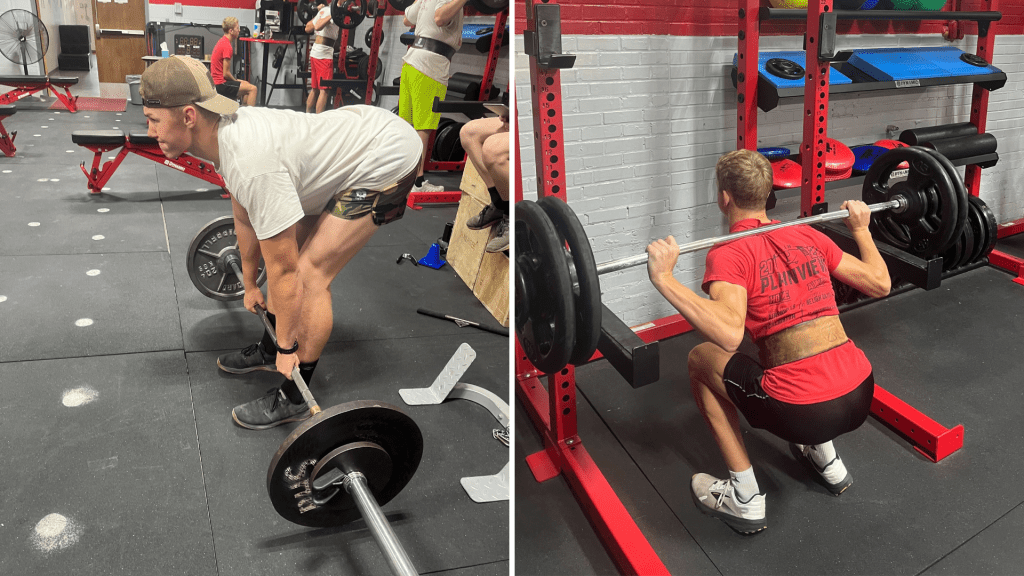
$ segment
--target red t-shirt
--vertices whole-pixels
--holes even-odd
[[[223,62],[225,58],[229,59],[233,57],[233,48],[230,40],[226,35],[221,37],[216,44],[211,55],[211,75],[215,84],[223,84],[225,81],[223,74]]]
[[[702,289],[707,293],[711,282],[722,281],[746,288],[748,301],[745,326],[755,341],[795,325],[824,316],[838,315],[830,274],[840,263],[843,253],[831,239],[809,226],[793,226],[740,239],[712,247],[707,256]],[[871,370],[870,364],[860,350],[849,342],[824,353],[766,370],[761,386],[769,395],[781,401],[794,404],[809,404],[834,399],[851,391],[865,379]],[[762,226],[755,218],[738,222],[729,232],[737,232]]]

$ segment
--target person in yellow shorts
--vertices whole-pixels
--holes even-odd
[[[415,39],[403,59],[400,82],[399,116],[411,124],[420,136],[425,152],[431,134],[438,126],[440,114],[432,111],[434,96],[443,100],[446,94],[452,57],[462,44],[463,10],[468,0],[417,0],[405,11],[404,24],[415,29]],[[423,166],[427,159],[425,154],[420,164],[413,192],[441,192],[444,187],[431,184],[424,179]]]

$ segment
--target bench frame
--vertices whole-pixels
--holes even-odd
[[[17,131],[7,132],[3,125],[3,120],[10,115],[0,115],[0,150],[6,157],[14,157],[16,152],[16,148],[14,145],[14,140],[17,134]]]
[[[213,165],[185,153],[173,160],[165,157],[157,144],[145,144],[134,142],[126,135],[122,143],[102,143],[78,144],[94,152],[91,170],[87,170],[84,162],[79,166],[87,177],[90,194],[101,194],[103,188],[119,165],[130,152],[201,179],[224,189],[223,197],[227,197],[226,185],[222,177],[213,169]],[[120,147],[120,151],[114,159],[100,165],[104,154]]]
[[[78,96],[72,96],[69,89],[70,84],[54,84],[48,76],[45,81],[37,84],[34,83],[29,85],[19,84],[6,84],[14,87],[14,89],[0,95],[0,105],[12,104],[25,97],[34,93],[45,90],[53,91],[53,93],[71,113],[77,112],[77,103]],[[59,92],[58,88],[63,89],[64,93]]]

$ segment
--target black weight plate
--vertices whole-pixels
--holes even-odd
[[[211,221],[198,232],[192,240],[188,249],[186,265],[189,276],[194,285],[202,294],[216,300],[227,301],[242,299],[244,295],[244,286],[241,278],[238,278],[230,267],[226,265],[223,258],[225,254],[233,250],[237,253],[237,240],[235,233],[233,216],[224,216]],[[257,286],[262,286],[266,280],[265,264],[261,258],[257,276]]]
[[[975,202],[971,201],[974,196],[969,196],[968,209],[968,220],[966,228],[971,228],[975,240],[972,253],[965,263],[972,263],[978,261],[988,241],[987,234],[988,230],[984,217],[977,206]]]
[[[793,80],[801,78],[804,74],[805,70],[797,63],[788,59],[776,58],[772,58],[767,61],[765,65],[767,71],[773,75],[784,79]]]
[[[331,11],[332,19],[336,25],[344,29],[354,29],[363,21],[366,15],[366,7],[365,0],[344,0],[340,6],[335,2],[331,2]]]
[[[974,205],[982,216],[986,227],[986,232],[985,236],[986,240],[979,258],[987,257],[995,247],[998,241],[998,222],[994,214],[988,206],[979,197],[969,196],[969,202]]]
[[[955,267],[958,268],[963,267],[971,261],[971,257],[975,249],[976,238],[971,225],[967,224],[964,228],[961,234],[961,240],[963,252]]]
[[[438,148],[437,158],[441,161],[446,161],[450,160],[455,144],[459,137],[459,124],[453,121],[445,127],[444,132],[436,141],[435,144]]]
[[[396,10],[400,12],[403,12],[414,3],[415,0],[388,0],[389,4]]]
[[[573,286],[576,332],[574,348],[569,361],[575,365],[581,365],[589,360],[595,352],[601,332],[602,307],[599,279],[591,245],[582,226],[573,210],[564,201],[550,196],[539,199],[537,203],[549,217],[558,232],[568,245],[569,255],[572,261],[575,273],[570,275]]]
[[[897,248],[926,259],[942,253],[957,236],[958,206],[953,182],[941,162],[926,150],[919,147],[905,147],[891,150],[880,156],[873,162],[866,175],[862,191],[862,199],[869,204],[889,201],[896,195],[903,195],[909,202],[908,208],[900,213],[891,210],[876,212],[872,215],[871,229],[874,236]],[[904,161],[910,162],[906,181],[890,182],[891,174]]]
[[[953,243],[941,254],[942,262],[942,271],[947,272],[955,268],[958,264],[963,255],[964,246],[962,236]]]
[[[302,24],[306,24],[316,16],[318,12],[315,5],[312,0],[299,0],[296,7],[296,13]]]
[[[544,211],[534,201],[519,201],[515,207],[515,266],[522,279],[523,293],[517,292],[515,315],[515,332],[529,361],[540,371],[550,374],[562,369],[568,363],[574,347],[576,330],[572,287],[562,241],[553,224]]]
[[[470,4],[479,12],[483,14],[495,14],[508,9],[509,0],[470,0]]]
[[[433,160],[438,161],[446,161],[446,155],[450,150],[447,143],[448,135],[454,122],[449,119],[443,119],[448,121],[439,124],[435,134],[433,146],[431,155]]]
[[[364,41],[367,48],[372,48],[372,42],[373,38],[374,28],[370,27],[367,31],[364,37]]]
[[[421,460],[423,448],[423,437],[416,423],[397,407],[379,401],[355,401],[334,406],[305,421],[288,436],[272,458],[267,475],[267,489],[275,509],[283,518],[300,525],[312,527],[340,526],[361,516],[349,498],[332,498],[323,504],[315,504],[312,486],[312,472],[320,460],[339,448],[357,442],[374,443],[388,453],[392,464],[390,476],[385,486],[373,491],[379,505],[383,506],[397,495],[412,478]]]
[[[450,152],[448,156],[448,161],[459,162],[465,158],[466,153],[461,143],[461,131],[465,124],[466,123],[456,123],[453,128],[450,138],[452,139]]]
[[[956,168],[948,158],[935,150],[923,146],[923,149],[937,159],[944,168],[949,176],[952,183],[955,194],[955,200],[957,204],[957,227],[953,237],[966,225],[968,214],[968,200],[969,194],[964,183],[962,178]]]
[[[959,57],[962,61],[971,65],[979,67],[985,67],[990,64],[983,58],[975,54],[964,53]]]

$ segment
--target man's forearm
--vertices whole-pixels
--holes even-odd
[[[707,340],[714,343],[728,351],[735,351],[743,338],[743,319],[737,317],[725,304],[712,300],[703,298],[671,276],[667,276],[652,282],[654,286],[679,313]]]

